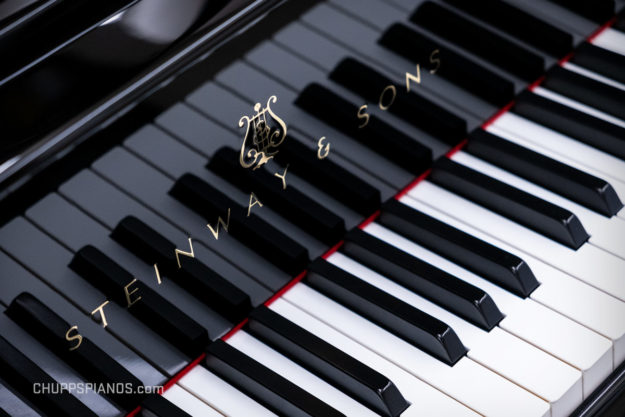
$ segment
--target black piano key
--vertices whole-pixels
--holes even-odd
[[[310,286],[415,346],[449,365],[455,364],[467,351],[453,329],[443,322],[429,315],[337,267],[322,259],[318,258],[311,263],[306,281]]]
[[[129,286],[135,279],[133,275],[95,247],[88,245],[79,250],[75,255],[70,265],[72,269],[100,290],[108,297],[120,305],[126,308],[136,317],[166,340],[191,357],[194,358],[200,354],[208,344],[208,334],[207,330],[141,281],[137,280]]]
[[[540,56],[513,42],[506,39],[492,31],[476,24],[448,9],[430,1],[426,1],[417,9],[410,19],[415,23],[431,31],[441,37],[477,55],[526,81],[533,81],[543,74],[545,65],[544,59]]]
[[[539,284],[527,263],[518,257],[431,217],[395,200],[390,200],[383,205],[380,217],[376,220],[386,227],[453,261],[471,271],[512,292],[521,297],[527,297]]]
[[[48,415],[55,416],[80,417],[98,416],[67,391],[54,386],[58,383],[16,348],[0,335],[0,373],[7,384],[33,404],[37,408]],[[36,383],[40,386],[49,386],[52,392],[42,390],[35,392],[34,387]]]
[[[266,204],[282,216],[328,245],[334,245],[340,240],[345,231],[344,220],[291,185],[289,185],[284,189],[281,181],[263,168],[256,170],[244,169],[239,162],[239,152],[227,147],[221,147],[211,158],[207,168],[247,193],[253,192],[263,204]]]
[[[555,57],[561,58],[573,49],[573,39],[572,35],[514,6],[499,0],[466,1],[460,0],[444,0],[457,8],[468,13],[517,39],[521,40],[534,47]]]
[[[477,129],[470,134],[466,151],[478,157],[537,184],[602,214],[609,217],[616,214],[623,206],[618,196],[610,184],[603,180],[538,153],[524,147],[508,141],[481,129]]]
[[[216,229],[219,216],[228,225],[227,230],[222,229],[220,233],[227,232],[284,271],[292,275],[296,275],[303,271],[309,261],[308,251],[299,244],[252,213],[246,217],[248,209],[240,206],[222,193],[198,177],[191,174],[186,174],[177,180],[170,191],[171,195],[205,218]]]
[[[260,306],[251,313],[247,328],[251,334],[340,389],[378,413],[390,417],[399,416],[409,405],[395,386],[389,379],[321,339],[264,306]]]
[[[235,348],[218,339],[208,347],[205,362],[206,367],[244,393],[277,414],[283,416],[316,416],[321,417],[342,416],[342,414],[314,396]]]
[[[588,42],[583,42],[576,48],[575,52],[570,61],[571,62],[606,77],[625,84],[625,56],[594,45]]]
[[[194,296],[225,317],[235,322],[242,320],[251,311],[251,302],[248,295],[209,267],[194,257],[180,255],[176,257],[176,245],[144,222],[133,216],[128,216],[121,220],[111,234],[112,238],[147,263],[152,265],[157,264],[160,273],[174,280]],[[191,248],[185,248],[180,250],[187,251]]]
[[[315,116],[347,135],[359,141],[368,147],[393,161],[399,166],[416,175],[420,174],[430,167],[432,156],[431,150],[381,120],[371,113],[365,126],[365,118],[358,119],[359,107],[353,104],[320,84],[312,83],[303,90],[298,97],[295,104]]]
[[[597,23],[605,23],[614,16],[615,0],[549,0],[571,11]]]
[[[319,159],[313,150],[297,140],[287,135],[285,142],[280,146],[280,150],[273,158],[284,166],[289,165],[288,169],[309,182],[317,185],[328,194],[346,206],[365,216],[369,216],[379,208],[381,203],[380,191],[376,188],[336,163],[330,158]]]
[[[359,229],[353,229],[347,233],[341,251],[366,266],[448,310],[483,329],[489,331],[503,319],[503,315],[489,295],[482,290],[379,239]]]
[[[586,242],[589,236],[577,217],[569,211],[502,182],[460,164],[454,162],[447,158],[440,158],[434,165],[430,178],[433,182],[493,211],[518,222],[573,249],[577,249]]]
[[[155,394],[150,394],[145,398],[141,404],[143,410],[141,414],[145,417],[192,417],[190,415],[169,401],[161,395]]]
[[[398,54],[414,62],[423,63],[429,62],[430,54],[438,48],[441,65],[435,74],[444,78],[488,102],[498,106],[503,106],[512,100],[514,96],[514,86],[513,82],[447,48],[441,48],[437,42],[403,24],[397,23],[386,30],[378,42]]]
[[[512,109],[517,114],[592,146],[625,160],[625,129],[609,122],[530,92],[525,90],[518,97]]]
[[[619,89],[558,66],[556,66],[549,70],[542,86],[556,92],[619,118],[625,121],[625,91]]]
[[[464,139],[467,133],[467,122],[434,102],[415,92],[408,92],[403,88],[395,88],[396,96],[392,104],[388,107],[388,111],[419,128],[431,134],[447,144],[456,145]],[[394,86],[393,81],[371,67],[360,62],[350,57],[342,60],[329,75],[331,79],[360,95],[364,98],[374,103],[378,103],[382,92],[389,86]]]
[[[139,394],[139,387],[143,385],[141,381],[133,375],[87,337],[83,336],[80,345],[76,348],[77,340],[67,340],[67,334],[72,326],[31,294],[23,293],[16,297],[6,311],[8,316],[62,359],[86,379],[91,382],[104,384],[119,383],[132,388],[131,392],[126,391],[106,393],[107,398],[127,410],[132,410],[139,405],[145,394]]]
[[[8,413],[8,412],[3,409],[1,405],[0,408],[0,417],[11,417]]]

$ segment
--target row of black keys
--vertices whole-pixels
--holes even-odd
[[[252,312],[248,297],[195,259],[182,257],[179,273],[172,245],[136,218],[125,218],[111,235],[142,258],[153,252],[149,262],[159,262],[170,277],[224,315],[251,316],[249,331],[269,344],[340,387],[369,406],[385,415],[398,415],[407,405],[395,388],[382,376],[286,320],[262,307]],[[454,332],[445,324],[320,259],[311,264],[308,284],[415,345],[450,364],[454,363],[467,351]],[[344,252],[381,272],[386,271],[393,278],[484,328],[491,329],[503,317],[490,298],[480,290],[358,230],[350,231]],[[127,383],[136,386],[142,383],[85,337],[77,350],[69,351],[74,342],[65,338],[69,324],[31,295],[24,293],[17,297],[6,310],[9,316],[90,381]],[[238,387],[252,383],[259,384],[293,406],[308,408],[312,415],[328,415],[328,409],[303,391],[222,342],[209,345],[206,366]],[[143,298],[129,308],[130,312],[174,345],[191,355],[202,353],[209,342],[206,330],[156,293],[139,282],[135,285]],[[133,280],[132,276],[96,248],[87,245],[76,254],[70,267],[116,302],[125,306],[123,287]],[[34,382],[53,382],[39,369],[3,339],[0,359],[5,377],[28,394]],[[402,222],[409,221],[417,233],[419,214],[395,201],[386,206],[384,219],[403,228]],[[50,411],[57,407],[68,415],[87,415],[73,410],[79,403],[53,395],[34,396],[38,406]],[[140,396],[125,394],[109,398],[125,409],[131,409],[139,404]],[[529,274],[521,278],[532,280],[533,276],[521,260],[507,267],[509,273]],[[496,249],[483,246],[484,256],[495,255]],[[148,406],[157,408],[162,401],[153,398]],[[534,281],[525,283],[532,289],[538,284]],[[446,244],[437,239],[433,246]],[[470,237],[457,234],[456,239]],[[496,268],[492,262],[489,268]]]
[[[430,179],[434,182],[576,250],[588,239],[588,235],[574,213],[442,157],[434,165]],[[605,181],[498,137],[478,128],[469,135],[468,152],[579,203],[608,217],[614,215],[623,207],[612,187]],[[248,193],[253,192],[277,212],[324,243],[335,244],[345,232],[342,219],[290,185],[284,191],[266,170],[248,171],[238,166],[235,150],[224,148],[216,152],[207,166],[213,172]],[[298,140],[287,140],[277,157],[278,162],[291,161],[292,170],[305,179],[325,184],[324,190],[339,201],[365,215],[373,213],[379,206],[379,192],[366,183],[329,161],[319,161]],[[388,135],[390,126],[379,120],[380,132],[375,132],[377,118],[370,122],[372,129],[359,129],[348,122],[336,111],[330,111],[333,116],[339,115],[334,125],[349,130],[351,135],[375,150],[379,148],[403,156],[407,165],[420,174],[429,167],[428,150],[408,137]],[[214,223],[219,215],[224,218],[230,207],[233,222],[256,222],[255,218],[240,218],[246,210],[224,196],[218,200],[208,197],[217,190],[205,184],[201,184],[190,176],[184,176],[174,188],[172,194],[195,208]],[[294,275],[301,269],[304,249],[289,243],[290,253],[285,250],[263,254],[289,260],[281,268]],[[308,101],[313,89],[333,94],[321,86],[313,85],[303,92],[298,101],[310,103],[309,111],[318,112],[320,102]],[[245,229],[245,234],[264,234],[263,228],[251,223]],[[325,104],[326,109],[341,105],[341,97],[334,97]],[[284,236],[275,242],[289,240]],[[275,245],[269,245],[273,252]],[[404,140],[393,141],[398,137]]]
[[[527,92],[515,98],[514,82],[451,50],[443,49],[439,51],[442,64],[436,74],[481,98],[500,107],[515,99],[514,112],[524,117],[623,159],[625,158],[625,129],[585,113]],[[529,51],[437,4],[426,2],[416,10],[412,20],[436,34],[514,74],[525,60],[514,61]],[[557,65],[548,71],[542,86],[621,119],[625,119],[625,93],[616,88],[567,70]],[[451,145],[459,143],[466,135],[466,122],[419,94],[398,93],[398,97],[388,111]],[[331,79],[369,100],[377,101],[382,90],[394,82],[371,68],[353,59],[346,59],[330,75]],[[439,48],[436,41],[400,22],[390,27],[379,39],[380,44],[414,62],[426,62],[433,50]],[[617,81],[625,82],[625,57],[585,42],[576,49],[571,62]],[[341,117],[332,115],[352,115],[346,104],[340,101],[330,108],[312,105],[331,97],[329,93],[316,93],[307,107],[325,113],[328,119],[336,119],[336,123],[352,122],[353,117]],[[545,73],[543,58],[533,54],[541,63],[535,71],[522,78],[532,82]],[[502,2],[493,2],[506,9],[519,10]],[[450,25],[447,20],[451,15],[460,22]],[[483,51],[474,51],[475,45],[487,45]],[[551,35],[545,34],[542,38],[548,43]],[[399,132],[391,130],[393,137],[400,136]],[[564,50],[572,52],[570,42]],[[462,7],[473,10],[462,1]],[[554,31],[560,30],[543,22]],[[528,19],[537,19],[527,14]],[[449,34],[441,31],[456,31]],[[506,57],[498,62],[499,57]]]
[[[467,351],[453,331],[447,325],[319,259],[311,265],[308,284],[450,365],[456,362]],[[380,272],[484,329],[492,329],[503,317],[489,296],[481,290],[356,229],[347,234],[343,251],[360,262]],[[379,222],[452,259],[456,262],[521,296],[527,296],[538,284],[528,267],[522,260],[397,202],[391,201],[383,205]],[[136,218],[128,217],[122,221],[112,233],[113,238],[149,264],[158,263],[163,273],[177,282],[221,314],[236,321],[250,314],[251,306],[248,296],[196,259],[180,255],[180,269],[174,251],[175,245]],[[8,314],[69,362],[90,380],[141,383],[112,360],[104,358],[106,354],[85,340],[77,352],[69,352],[65,334],[70,325],[32,297],[25,294],[16,299],[8,310]],[[129,308],[130,312],[183,352],[196,357],[209,343],[206,330],[148,287],[137,281],[142,300]],[[125,306],[124,287],[133,280],[132,275],[94,247],[86,246],[76,254],[70,266],[114,301]],[[237,222],[232,217],[228,232],[258,252],[279,250],[279,254],[271,261],[282,268],[287,265],[298,272],[308,265],[307,256],[297,256],[284,264],[293,242],[281,240],[279,231],[252,215]],[[202,180],[189,174],[181,178],[171,191],[175,195],[190,195],[200,199],[189,203],[207,217],[213,217],[216,211],[209,205],[226,198]],[[261,366],[218,342],[208,351],[217,356],[215,371],[229,380],[233,378],[221,367],[235,367],[239,379],[241,371],[237,366],[250,370]],[[26,383],[46,381],[24,357],[15,361],[16,350],[6,347],[3,351],[3,368],[13,370],[7,374]],[[114,400],[129,409],[139,404],[137,397],[128,396]],[[264,233],[251,239],[245,228],[250,220],[252,228],[260,228]],[[49,400],[53,406],[59,406],[56,399],[37,396],[37,401]],[[259,374],[256,370],[242,375],[272,375],[269,370]],[[372,394],[368,387],[363,393],[354,393],[358,398]],[[226,157],[222,162],[234,160],[225,149]],[[285,396],[293,400],[308,394]],[[275,377],[267,377],[261,384],[268,384]],[[298,391],[297,387],[287,384],[288,388]],[[358,183],[359,179],[351,178],[351,183]]]
[[[443,323],[318,260],[312,267],[323,279],[310,280],[311,285],[451,365],[464,354],[465,350],[453,331]],[[344,250],[351,256],[407,285],[412,289],[485,329],[491,329],[501,318],[501,314],[484,292],[357,230],[348,233]],[[528,295],[538,285],[531,272],[521,260],[392,200],[384,205],[380,221],[385,225],[410,237],[522,296]],[[251,308],[248,296],[195,259],[181,256],[179,269],[174,250],[176,246],[134,217],[121,222],[112,234],[113,238],[150,264],[157,263],[163,272],[226,317],[236,321],[248,315]],[[136,286],[142,295],[142,302],[132,305],[130,311],[167,340],[191,356],[197,355],[208,343],[206,331],[153,291],[137,281]],[[240,206],[238,222],[232,217],[228,232],[256,251],[265,254],[276,266],[299,272],[309,263],[304,248],[293,252],[293,242],[273,227],[252,215],[248,218],[243,218],[244,208]],[[125,306],[123,287],[132,281],[132,276],[94,247],[85,247],[77,253],[71,267],[115,302]],[[209,219],[224,214],[223,209],[236,207],[228,198],[197,177],[186,175],[177,182],[172,191]],[[241,170],[236,164],[230,165],[234,172],[220,171],[236,160],[231,149],[222,149],[213,157],[209,166],[233,181],[240,175],[247,175],[248,171]],[[328,160],[320,161],[313,156],[306,160],[307,153],[297,153],[308,162],[302,165],[313,172],[327,175],[339,169]],[[339,184],[356,185],[351,189],[363,200],[371,194],[372,188],[345,171]],[[371,209],[379,208],[379,196],[373,199]],[[66,343],[63,333],[57,333],[59,343]],[[68,329],[66,322],[55,329]],[[279,197],[285,191],[277,184]],[[251,229],[262,231],[254,237]],[[328,291],[330,287],[342,289],[336,292]],[[111,380],[123,381],[119,374]],[[294,187],[289,186],[288,191],[298,193]],[[259,189],[263,198],[270,196]],[[333,184],[337,192],[342,186]]]
[[[501,314],[488,296],[482,291],[355,229],[347,235],[344,250],[351,256],[389,275],[423,295],[485,329],[491,329],[501,318]],[[384,205],[380,221],[385,225],[410,236],[426,246],[445,254],[459,263],[521,296],[527,296],[538,284],[523,261],[468,235],[392,200]],[[199,261],[180,255],[180,269],[174,251],[176,246],[136,218],[123,219],[112,234],[113,238],[149,264],[157,263],[163,274],[173,279],[220,313],[236,322],[250,313],[251,305],[248,296]],[[451,365],[466,352],[460,342],[445,324],[332,267],[318,262],[311,267],[314,272],[321,268],[345,289],[333,297]],[[206,331],[200,326],[143,284],[137,282],[135,286],[142,296],[142,302],[132,305],[130,311],[167,340],[192,357],[200,353],[208,343]],[[228,232],[281,268],[299,272],[308,265],[306,250],[254,215],[244,219],[244,208],[240,207],[231,218]],[[97,249],[87,246],[76,254],[71,267],[115,302],[125,306],[124,288],[134,277]],[[182,176],[170,192],[186,201],[209,220],[224,213],[226,208],[236,208],[234,202],[202,180],[189,174]],[[338,183],[333,183],[336,192],[346,185],[364,201],[370,198],[372,211],[379,207],[379,197],[372,188],[348,172],[343,172]],[[233,180],[250,172],[238,168],[232,150],[224,148],[213,157],[209,166]],[[300,165],[313,173],[329,175],[339,169],[329,160],[321,161],[304,153],[296,153],[307,162]],[[257,191],[271,205],[274,200],[261,188]],[[321,279],[310,283],[327,294]],[[57,333],[58,342],[65,344],[64,333]],[[276,183],[278,197],[285,191]],[[64,323],[55,330],[64,330],[69,327]],[[232,171],[220,171],[230,163]],[[309,209],[310,205],[304,204],[295,209]],[[289,186],[289,193],[298,193],[294,187]],[[389,308],[393,313],[393,320],[388,320]],[[264,184],[273,184],[277,182],[260,181]],[[368,308],[362,311],[363,301]],[[113,380],[122,381],[117,375]]]

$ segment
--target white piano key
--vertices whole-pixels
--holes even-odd
[[[582,67],[571,62],[566,62],[562,64],[562,67],[568,70],[598,81],[616,88],[620,89],[625,90],[625,84],[599,74],[595,72]]]
[[[625,301],[625,261],[601,249],[586,243],[576,250],[571,249],[512,221],[452,193],[427,181],[423,181],[409,192],[411,196],[425,203],[478,228],[489,234],[504,240],[512,245],[577,278],[620,299]]]
[[[244,331],[240,330],[232,335],[226,342],[229,344],[306,391],[347,416],[362,416],[372,417],[378,415],[344,393],[330,385],[326,382],[257,339]]]
[[[168,390],[163,393],[163,397],[165,398],[182,410],[194,417],[221,417],[223,415],[175,383]]]
[[[362,344],[388,360],[481,414],[488,416],[550,416],[549,404],[543,400],[491,371],[467,357],[460,359],[453,367],[449,366],[425,353],[406,342],[312,289],[304,284],[298,284],[285,293],[283,297],[288,301],[354,340]]]
[[[535,257],[512,246],[505,241],[511,236],[500,239],[483,232],[474,227],[423,203],[407,195],[401,199],[402,202],[435,218],[511,253],[522,258],[530,267],[541,285],[529,296],[534,300],[560,313],[610,339],[612,343],[614,367],[618,366],[625,358],[625,319],[625,303],[551,266]]]
[[[378,371],[391,380],[406,399],[411,404],[407,410],[402,413],[402,417],[410,415],[435,416],[435,415],[476,417],[478,414],[394,364],[315,318],[284,299],[280,298],[272,303],[269,308],[303,328],[319,337],[368,366]]]
[[[197,365],[192,370],[179,380],[178,384],[185,389],[224,415],[236,417],[241,416],[275,417],[276,415],[225,381],[209,371],[201,365]]]
[[[590,115],[622,127],[625,127],[625,121],[619,118],[594,108],[590,106],[545,88],[538,86],[532,91],[536,94],[556,102],[575,109]]]
[[[563,155],[573,160],[581,162],[585,166],[595,167],[599,171],[619,179],[625,182],[625,162],[615,157],[583,143],[554,131],[536,123],[509,112],[500,116],[487,130],[494,126],[518,136],[522,137],[546,149],[552,150],[558,154]]]
[[[554,159],[602,179],[610,183],[621,200],[625,202],[625,182],[611,175],[599,171],[594,167],[586,165],[582,162],[574,160],[553,150],[547,149],[527,139],[506,130],[491,125],[486,129],[492,133],[496,134],[512,142]],[[625,219],[625,207],[616,214],[622,219]]]
[[[625,221],[617,217],[613,218],[608,218],[540,186],[534,184],[507,171],[493,165],[481,159],[461,151],[453,155],[451,159],[466,166],[505,183],[568,210],[577,216],[590,236],[589,242],[620,257],[625,259]]]
[[[338,252],[328,257],[328,261],[369,283],[448,324],[457,334],[465,346],[469,349],[468,357],[507,378],[544,399],[550,403],[553,417],[567,416],[583,401],[582,376],[580,371],[505,331],[497,326],[488,332],[479,328],[385,277]]]
[[[607,28],[594,38],[591,43],[595,45],[603,48],[620,54],[625,55],[625,34],[611,28]]]
[[[582,371],[584,395],[590,394],[611,372],[613,368],[612,344],[610,340],[562,315],[536,302],[530,298],[523,299],[432,252],[376,223],[372,223],[363,230],[467,282],[480,288],[488,293],[505,316],[499,324],[500,327]]]

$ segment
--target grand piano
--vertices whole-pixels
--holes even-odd
[[[625,414],[625,0],[324,0],[1,0],[0,9],[0,416],[133,417],[248,416],[621,416]]]

